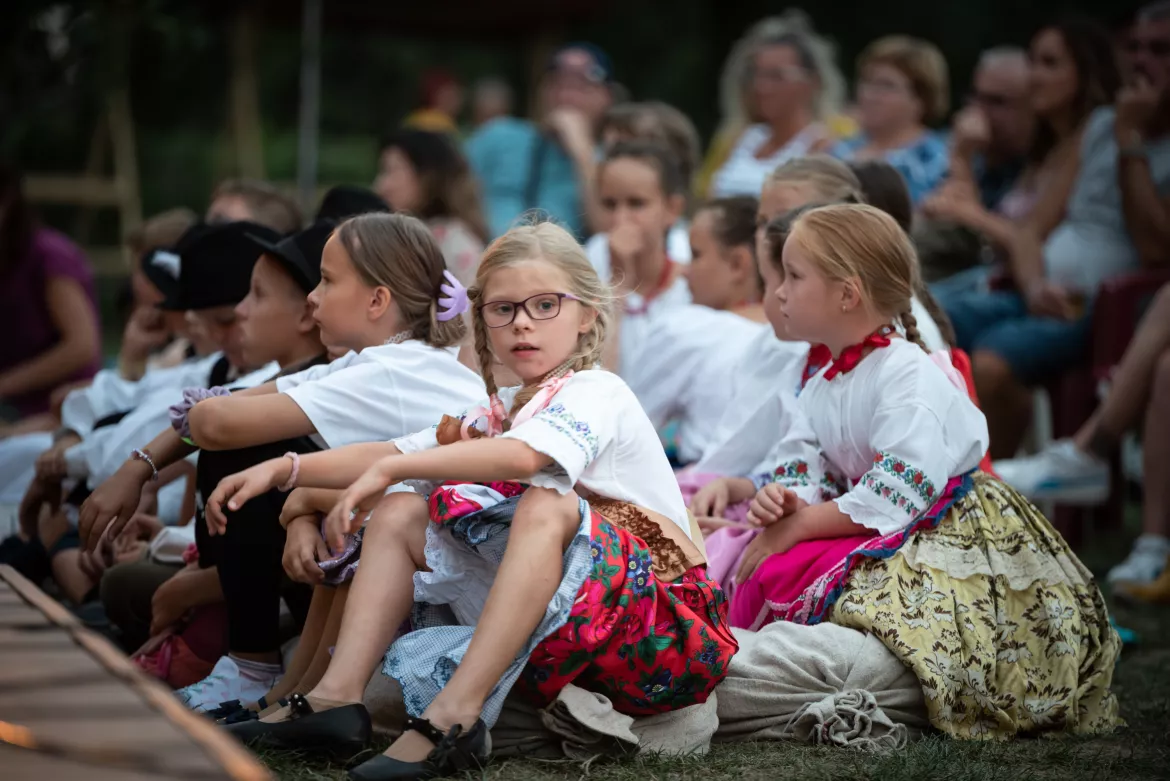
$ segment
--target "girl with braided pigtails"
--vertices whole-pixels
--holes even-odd
[[[313,691],[294,696],[281,718],[233,726],[241,739],[274,747],[358,750],[369,738],[369,717],[360,698],[387,644],[384,672],[400,682],[408,715],[405,732],[384,754],[350,771],[353,778],[429,778],[452,773],[487,759],[488,733],[512,687],[545,706],[569,683],[607,697],[618,711],[632,715],[655,714],[706,701],[738,647],[729,629],[724,593],[706,575],[705,558],[694,541],[682,496],[655,430],[630,388],[617,376],[598,367],[610,322],[610,294],[571,235],[548,223],[514,228],[488,247],[468,295],[480,364],[490,368],[495,357],[524,381],[517,387],[499,389],[485,371],[489,397],[482,407],[391,443],[364,445],[271,462],[225,481],[209,502],[209,516],[220,517],[220,506],[235,508],[268,485],[282,482],[347,490],[326,520],[326,535],[335,546],[367,516],[362,555],[330,668]],[[426,513],[419,515],[401,494],[384,495],[389,487],[407,482],[429,495]],[[412,630],[393,640],[407,617]]]
[[[832,205],[813,209],[798,216],[782,248],[783,280],[776,292],[790,336],[826,346],[833,358],[808,381],[799,400],[821,450],[817,457],[780,463],[752,501],[748,520],[763,529],[740,557],[730,615],[733,625],[754,629],[778,620],[812,624],[826,620],[875,635],[920,679],[932,725],[954,737],[1003,739],[1046,732],[1105,734],[1121,723],[1110,682],[1120,646],[1095,580],[1050,523],[1012,488],[978,468],[988,440],[986,420],[963,387],[926,353],[909,301],[919,272],[909,237],[888,214],[866,205]]]

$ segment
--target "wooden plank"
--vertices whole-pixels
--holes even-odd
[[[101,768],[90,765],[81,765],[73,761],[36,752],[14,748],[0,744],[0,765],[3,769],[3,781],[56,781],[60,779],[83,778],[87,781],[157,781],[161,777],[155,772],[140,772],[119,768]]]
[[[92,207],[101,206],[120,207],[123,201],[122,185],[117,179],[97,177],[50,174],[30,174],[25,176],[25,187],[26,195],[31,202],[88,206]]]
[[[139,670],[108,641],[85,628],[77,618],[10,568],[0,565],[0,614],[11,614],[13,624],[0,630],[0,778],[136,781],[145,778],[220,779],[236,781],[270,781],[267,770],[215,723],[184,708],[162,684]],[[36,642],[54,634],[67,638],[70,643]],[[15,605],[9,595],[15,593],[25,605]],[[40,623],[29,620],[29,614],[42,618]]]

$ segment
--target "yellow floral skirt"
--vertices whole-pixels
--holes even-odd
[[[1009,486],[983,472],[975,472],[973,488],[955,502],[937,527],[914,534],[898,552],[886,559],[866,559],[852,571],[829,617],[834,623],[875,634],[921,680],[932,725],[958,738],[1001,739],[1044,733],[1094,734],[1108,732],[1123,724],[1110,684],[1121,645],[1093,576],[1042,514]]]

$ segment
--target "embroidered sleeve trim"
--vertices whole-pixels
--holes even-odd
[[[914,501],[893,487],[877,479],[872,472],[867,472],[861,479],[859,484],[904,512],[908,517],[913,518],[920,510]]]
[[[597,458],[599,451],[599,441],[597,435],[592,432],[590,426],[585,422],[578,419],[573,415],[560,403],[554,403],[549,405],[534,416],[533,420],[541,420],[555,430],[568,438],[585,454],[587,462],[591,462]]]
[[[880,469],[906,485],[915,494],[928,505],[934,501],[937,495],[936,488],[923,472],[895,456],[880,450],[874,458],[874,464]]]
[[[787,486],[806,486],[810,484],[809,464],[803,460],[795,460],[783,463],[774,471],[772,482],[780,483]]]
[[[830,501],[843,495],[848,491],[847,482],[842,478],[827,469],[819,480],[818,493],[822,503]]]

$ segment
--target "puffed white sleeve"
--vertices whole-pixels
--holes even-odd
[[[537,487],[556,489],[562,495],[572,491],[587,468],[617,437],[619,418],[627,407],[635,409],[639,403],[629,389],[616,375],[600,370],[592,370],[576,374],[554,396],[549,405],[528,420],[505,433],[503,437],[522,441],[534,450],[551,458],[554,463],[525,482]]]
[[[345,355],[327,364],[315,365],[296,373],[276,378],[276,387],[279,392],[286,392],[292,388],[311,382],[319,380],[351,365],[358,358],[358,353],[351,351]]]
[[[845,490],[845,483],[813,440],[784,441],[772,451],[773,459],[768,461],[769,465],[759,469],[752,478],[757,490],[771,483],[776,483],[790,489],[800,498],[810,504],[826,503],[838,497]]]
[[[777,440],[764,459],[753,471],[753,481],[758,491],[770,483],[776,483],[792,490],[802,499],[810,504],[829,502],[844,491],[844,482],[822,451],[811,425],[794,395],[787,394],[776,433]]]
[[[893,533],[913,523],[932,507],[944,491],[953,470],[954,455],[948,450],[946,428],[936,412],[923,402],[907,405],[878,407],[871,426],[869,441],[874,454],[871,467],[862,476],[854,488],[837,500],[838,509],[858,524],[885,534]]]
[[[406,436],[395,438],[393,443],[400,453],[405,454],[416,453],[438,447],[437,434],[437,424]]]

